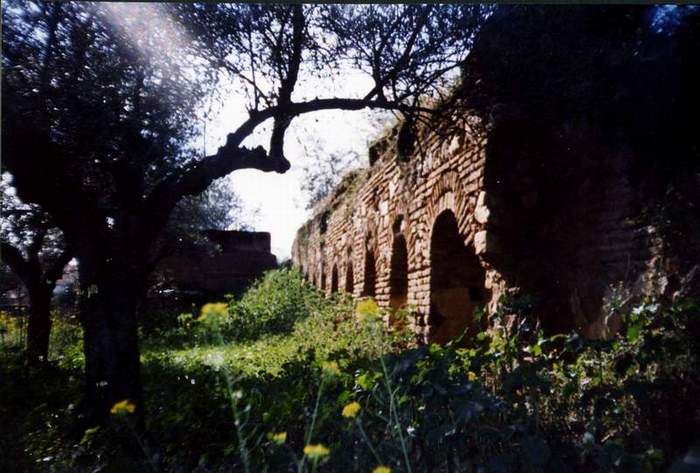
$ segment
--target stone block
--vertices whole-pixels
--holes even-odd
[[[490,209],[486,206],[486,193],[483,191],[481,191],[478,196],[476,206],[474,212],[474,217],[477,222],[483,225],[487,224],[491,215]]]
[[[492,231],[483,230],[478,232],[474,235],[474,245],[476,254],[479,255],[496,254],[500,253],[500,248],[497,239]]]

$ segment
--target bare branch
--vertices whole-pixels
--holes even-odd
[[[302,56],[303,37],[305,24],[302,5],[298,4],[293,6],[292,21],[292,50],[286,77],[282,78],[279,94],[278,106],[279,113],[275,115],[274,123],[270,141],[270,154],[273,158],[285,160],[283,148],[284,142],[284,135],[291,122],[292,115],[287,112],[286,108],[291,102],[291,95],[297,82]]]
[[[51,285],[55,285],[55,282],[62,277],[64,268],[72,258],[72,253],[68,249],[64,249],[58,257],[47,269],[43,277],[44,282],[48,283]]]
[[[6,263],[26,285],[31,275],[31,268],[29,262],[24,259],[20,251],[12,245],[3,241],[4,242],[0,242],[0,246],[2,261]]]
[[[364,98],[368,99],[377,94],[383,95],[381,93],[382,88],[390,81],[395,80],[402,68],[406,66],[410,58],[411,53],[417,37],[425,25],[432,9],[432,5],[428,5],[423,11],[423,13],[413,29],[411,36],[407,42],[402,55],[396,63],[391,71],[382,79],[375,86]]]

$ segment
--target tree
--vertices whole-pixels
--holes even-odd
[[[3,217],[0,227],[0,246],[2,262],[7,264],[25,287],[29,300],[29,309],[27,358],[30,365],[39,365],[48,361],[48,351],[51,326],[51,304],[52,296],[57,280],[61,278],[64,268],[71,258],[71,254],[65,246],[61,233],[51,222],[50,217],[37,206],[23,203],[15,196],[6,176],[3,176],[0,186],[0,194],[2,198],[0,205],[0,211]]]
[[[175,232],[185,234],[210,229],[227,230],[233,227],[244,229],[248,228],[243,215],[243,204],[240,198],[234,191],[226,179],[215,180],[202,194],[187,196],[180,200],[173,210],[168,224]]]
[[[215,180],[242,168],[284,173],[291,166],[284,154],[284,134],[296,116],[321,110],[391,109],[408,115],[431,111],[422,105],[423,97],[443,93],[447,78],[462,64],[487,9],[474,5],[418,6],[349,6],[210,4],[139,5],[59,3],[50,4],[3,2],[3,156],[22,199],[43,206],[61,229],[79,261],[81,286],[80,315],[84,333],[88,417],[93,421],[103,420],[113,403],[128,397],[143,413],[137,332],[137,310],[145,289],[153,248],[177,203],[185,196],[201,194]],[[196,131],[195,120],[200,98],[223,76],[248,95],[248,118],[238,125],[217,153],[201,158],[188,146]],[[331,80],[352,67],[368,73],[374,85],[361,95],[317,97],[317,86],[300,94],[302,81]],[[245,146],[244,141],[271,121],[268,149]],[[129,36],[137,27],[146,29],[148,35]]]
[[[247,230],[251,229],[243,213],[243,204],[239,197],[232,189],[227,179],[221,179],[214,181],[203,193],[193,196],[187,196],[180,200],[173,210],[166,226],[160,234],[155,244],[151,261],[152,268],[149,272],[151,281],[150,290],[169,282],[161,264],[162,260],[177,254],[186,255],[191,251],[202,251],[213,255],[222,250],[203,233],[207,230]]]
[[[179,39],[161,21],[157,11],[141,10],[115,11],[113,6],[70,3],[4,3],[3,8],[3,166],[12,173],[17,191],[22,201],[36,203],[50,215],[78,259],[80,280],[79,315],[84,334],[86,369],[86,417],[91,423],[102,420],[113,403],[126,397],[141,405],[136,309],[147,287],[147,270],[151,267],[152,249],[158,231],[168,221],[163,214],[154,216],[150,224],[144,197],[163,178],[162,169],[176,168],[197,157],[188,144],[196,131],[196,106],[203,93],[205,78],[191,74],[185,51],[163,51],[162,44]],[[146,27],[150,21],[159,25],[152,35],[130,41],[127,25]]]
[[[341,155],[334,153],[318,153],[315,157],[315,162],[303,169],[304,175],[304,181],[302,184],[302,190],[308,195],[307,209],[311,209],[334,190],[343,176],[343,172],[357,167],[359,160],[357,153],[349,152]]]
[[[197,245],[208,246],[212,243],[201,234],[205,230],[228,230],[234,228],[243,230],[250,229],[243,216],[243,205],[239,196],[235,193],[226,179],[219,179],[211,184],[205,191],[198,195],[192,195],[182,198],[174,208],[166,225],[155,244],[154,256],[151,260],[154,266],[163,258],[172,254],[182,247],[189,245]]]

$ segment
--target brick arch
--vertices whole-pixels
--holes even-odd
[[[352,261],[348,261],[345,266],[344,286],[344,290],[350,294],[354,294],[355,282],[355,278],[354,274],[355,274],[354,266]]]
[[[469,209],[469,199],[467,194],[464,190],[457,173],[453,171],[448,171],[440,176],[427,199],[425,217],[423,223],[428,232],[428,242],[432,238],[432,234],[435,222],[439,215],[446,210],[450,210],[455,216],[457,220],[460,233],[464,239],[465,244],[469,243],[473,236],[467,231],[468,223],[473,217]]]
[[[330,279],[331,277],[330,286],[330,293],[332,294],[338,292],[339,286],[339,278],[338,265],[335,260],[331,268],[331,272]]]
[[[377,234],[368,229],[363,239],[361,258],[362,264],[362,287],[361,296],[367,296],[376,297],[376,287],[379,257],[379,246]]]
[[[412,199],[408,199],[406,196],[403,195],[394,197],[390,203],[390,210],[389,214],[390,218],[390,224],[393,226],[394,223],[399,216],[403,216],[406,222],[407,222],[408,215],[410,210],[410,206]]]
[[[376,292],[377,274],[377,261],[373,254],[368,250],[366,250],[363,259],[363,278],[361,295],[367,297],[376,297],[377,291]]]
[[[479,307],[483,307],[490,296],[486,288],[486,271],[480,259],[475,252],[473,244],[465,242],[464,233],[458,226],[458,215],[448,207],[438,214],[430,230],[428,266],[430,270],[430,305],[428,313],[429,340],[439,343],[446,343],[467,329],[471,335],[476,328],[473,324],[473,313]]]
[[[379,238],[376,227],[373,228],[368,226],[367,230],[364,234],[362,240],[362,252],[368,251],[372,252],[373,256],[378,259],[379,255]]]
[[[407,240],[403,232],[394,232],[391,241],[391,251],[389,265],[389,306],[394,310],[402,308],[406,305],[408,298],[408,278],[410,270],[410,263],[409,248]]]
[[[356,277],[355,274],[356,272],[354,262],[353,242],[351,240],[343,251],[344,255],[341,255],[341,260],[344,261],[343,268],[343,287],[345,291],[351,294],[354,294],[354,290]]]
[[[403,226],[405,227],[402,231],[407,243],[408,247],[411,248],[415,246],[416,233],[411,231],[412,224],[410,216],[411,216],[411,205],[413,201],[408,199],[403,196],[401,196],[392,201],[390,206],[389,223],[387,230],[389,233],[389,241],[393,240],[394,225],[399,218],[403,218]]]

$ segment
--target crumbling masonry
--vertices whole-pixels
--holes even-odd
[[[689,128],[696,114],[697,91],[688,75],[697,73],[685,66],[698,54],[679,59],[665,55],[664,41],[651,41],[644,55],[627,51],[624,56],[612,44],[638,44],[620,41],[619,35],[635,36],[639,29],[600,31],[611,11],[575,8],[561,9],[554,15],[536,8],[515,8],[496,15],[483,29],[463,72],[462,82],[436,115],[399,124],[369,150],[370,168],[348,175],[333,193],[317,206],[310,221],[299,230],[292,251],[293,264],[315,285],[329,294],[338,290],[375,298],[380,306],[395,309],[405,306],[411,309],[410,324],[422,341],[445,342],[471,326],[475,307],[493,312],[504,294],[533,297],[534,317],[549,333],[576,329],[588,337],[603,337],[621,328],[620,316],[646,295],[668,302],[687,296],[700,296],[700,188],[697,130]],[[650,59],[662,61],[652,68]]]
[[[359,296],[373,296],[380,306],[399,308],[406,305],[413,307],[417,315],[414,322],[416,332],[444,342],[462,327],[464,316],[474,305],[488,302],[497,283],[495,271],[486,271],[478,256],[493,250],[493,242],[486,230],[488,210],[484,204],[484,137],[479,132],[480,121],[475,117],[466,117],[461,121],[462,131],[448,140],[442,140],[436,135],[427,135],[419,145],[425,149],[401,160],[395,146],[397,140],[391,136],[374,146],[371,153],[376,160],[369,170],[350,175],[344,182],[345,187],[317,210],[316,216],[299,231],[293,250],[293,260],[310,281],[330,293],[340,288]],[[444,318],[433,334],[429,333],[429,319]]]
[[[382,308],[411,308],[410,324],[422,341],[444,342],[461,333],[472,321],[475,307],[494,310],[500,297],[510,291],[535,296],[538,318],[550,331],[576,328],[589,336],[600,336],[619,327],[620,321],[610,316],[610,305],[630,292],[645,293],[666,291],[670,281],[658,276],[661,246],[655,229],[635,218],[639,211],[636,191],[630,183],[630,158],[623,153],[611,152],[589,139],[575,160],[562,160],[555,143],[522,123],[506,132],[489,130],[477,115],[462,111],[441,120],[447,124],[435,127],[417,126],[415,135],[406,139],[400,125],[370,149],[371,168],[348,174],[333,195],[316,207],[313,218],[299,230],[292,251],[294,265],[315,285],[329,294],[343,289],[357,297],[372,296]]]

